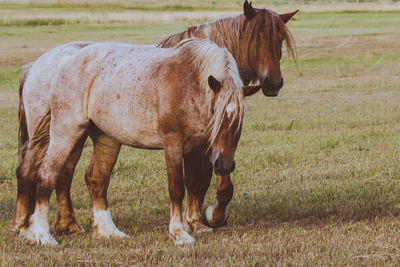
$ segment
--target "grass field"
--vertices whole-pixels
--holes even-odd
[[[93,221],[88,192],[83,178],[90,159],[91,148],[88,144],[77,169],[73,184],[72,195],[78,221],[86,230],[86,234],[70,236],[56,236],[59,247],[45,247],[30,244],[11,233],[8,223],[12,216],[16,194],[17,134],[18,77],[22,65],[33,60],[49,49],[63,43],[76,40],[90,40],[94,41],[115,40],[137,43],[154,43],[193,24],[209,19],[207,14],[190,19],[184,18],[168,21],[143,21],[137,20],[107,21],[87,19],[83,23],[75,18],[62,23],[18,23],[18,18],[0,26],[0,265],[161,265],[165,266],[232,265],[262,266],[267,265],[399,265],[400,259],[400,12],[308,13],[302,12],[289,25],[298,46],[298,71],[292,61],[283,59],[282,67],[286,83],[279,97],[266,99],[261,92],[247,99],[247,110],[242,137],[236,154],[237,168],[232,175],[235,187],[234,197],[230,205],[230,218],[227,226],[217,229],[214,233],[198,236],[195,244],[183,248],[175,247],[168,237],[169,209],[166,170],[162,152],[140,150],[124,147],[114,169],[108,196],[115,224],[131,237],[126,239],[96,240],[91,238]],[[0,16],[16,16],[22,12],[29,12],[28,7],[0,6]],[[206,207],[215,201],[215,181],[213,181],[206,199]],[[55,222],[55,200],[53,195],[51,202],[50,221]],[[55,8],[62,20],[64,14],[71,11],[65,7]],[[75,12],[79,18],[79,12],[87,12],[84,7]],[[44,12],[40,7],[33,12]]]

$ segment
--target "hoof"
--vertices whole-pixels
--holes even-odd
[[[94,211],[94,223],[93,225],[96,229],[93,234],[94,239],[95,238],[109,238],[113,237],[122,238],[127,237],[129,236],[117,229],[117,228],[113,222],[111,215],[108,209],[106,210]]]
[[[19,235],[30,241],[37,244],[48,245],[58,245],[57,241],[53,238],[48,230],[43,228],[38,227],[35,225],[31,225],[28,229],[24,230],[22,228]]]
[[[205,233],[209,233],[213,232],[213,228],[207,226],[201,222],[200,222],[194,226],[194,228],[193,232],[197,235]]]
[[[129,237],[128,235],[122,232],[116,228],[114,229],[99,229],[99,227],[97,227],[93,234],[94,239],[95,238],[100,238],[98,239],[104,238],[106,239],[114,237],[119,238],[124,238]]]
[[[225,225],[228,219],[229,215],[228,211],[227,209],[219,214],[214,212],[217,205],[218,204],[213,204],[215,205],[210,206],[206,209],[205,216],[206,221],[208,225],[215,228],[218,227]]]
[[[18,234],[19,233],[23,231],[27,231],[25,230],[30,226],[24,223],[20,224],[18,224],[13,220],[12,222],[11,220],[10,226],[10,230],[13,232]]]
[[[173,234],[170,233],[171,238],[175,241],[174,242],[175,246],[182,246],[190,244],[194,242],[195,240],[191,235],[184,230],[182,230],[177,233]]]
[[[213,232],[213,230],[212,228],[207,226],[201,221],[197,220],[191,222],[190,223],[188,219],[186,219],[184,212],[182,215],[183,219],[184,218],[183,222],[184,228],[184,230],[191,234],[192,233],[196,235],[204,233],[208,233]]]
[[[79,225],[76,221],[72,221],[68,223],[63,223],[57,222],[55,226],[55,230],[57,234],[77,234],[84,233],[85,231],[83,227]]]
[[[213,232],[213,228],[210,227],[205,225],[203,222],[199,221],[190,224],[190,225],[185,221],[184,223],[185,227],[185,231],[187,227],[190,231],[186,231],[188,232],[195,235],[199,235],[205,233],[209,233]]]
[[[26,230],[29,226],[28,220],[29,222],[29,217],[28,215],[22,216],[18,216],[18,218],[15,214],[14,216],[10,221],[10,228],[12,232],[18,233],[21,231],[26,231]]]

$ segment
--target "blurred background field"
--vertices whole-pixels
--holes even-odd
[[[15,169],[18,164],[17,135],[18,80],[22,65],[32,61],[51,48],[67,42],[79,40],[102,41],[120,41],[142,44],[155,43],[188,27],[220,17],[240,13],[242,1],[156,1],[81,2],[44,1],[32,2],[0,2],[0,265],[167,265],[176,266],[209,265],[246,265],[253,266],[276,265],[397,265],[400,261],[400,49],[400,20],[399,1],[360,2],[330,1],[254,1],[254,7],[268,7],[278,12],[301,10],[288,25],[296,41],[298,55],[297,64],[284,57],[281,64],[286,84],[277,98],[266,98],[260,93],[248,98],[244,129],[236,156],[237,169],[232,176],[235,186],[235,194],[230,206],[231,215],[227,226],[218,229],[212,234],[196,237],[197,243],[182,249],[174,247],[167,233],[169,214],[166,171],[162,152],[123,148],[113,173],[109,193],[111,212],[118,227],[131,236],[123,240],[95,240],[91,238],[93,222],[89,197],[83,178],[90,159],[91,147],[89,142],[75,174],[72,193],[77,219],[88,233],[75,236],[55,236],[61,246],[53,248],[31,245],[9,231],[8,221],[12,216],[16,193]],[[206,205],[213,204],[215,197],[215,180],[206,198]],[[52,196],[50,217],[53,224],[55,219],[55,200]]]

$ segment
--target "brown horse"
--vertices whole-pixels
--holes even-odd
[[[190,27],[186,31],[170,36],[158,44],[159,47],[169,47],[173,46],[181,40],[186,38],[193,37],[211,40],[221,47],[227,48],[231,53],[237,62],[241,79],[246,86],[251,82],[261,82],[263,93],[267,96],[277,96],[283,85],[283,80],[280,68],[280,61],[282,54],[282,43],[285,42],[289,56],[295,57],[294,41],[288,29],[285,24],[299,11],[279,15],[273,11],[268,9],[257,9],[252,7],[246,0],[243,7],[245,13],[237,16],[220,19],[198,26]],[[252,93],[258,92],[255,89]]]
[[[296,12],[279,15],[268,9],[256,9],[246,2],[244,4],[244,13],[234,17],[217,20],[197,27],[193,27],[184,32],[172,36],[159,44],[159,46],[170,46],[182,39],[189,36],[194,36],[211,39],[222,47],[226,47],[234,56],[237,62],[240,76],[245,83],[260,81],[262,85],[245,87],[245,95],[255,94],[261,87],[265,95],[272,96],[277,94],[282,83],[283,79],[275,85],[271,84],[273,80],[279,80],[275,74],[280,72],[279,60],[281,55],[282,41],[286,43],[290,56],[294,53],[294,42],[285,24]],[[58,74],[63,65],[71,56],[92,43],[84,42],[75,42],[58,47],[41,56],[33,65],[25,71],[20,83],[20,130],[21,158],[24,154],[24,144],[32,137],[41,117],[45,114],[50,104],[49,88],[50,83],[45,77],[52,77]],[[200,213],[205,194],[208,188],[212,175],[213,167],[203,149],[199,149],[185,156],[185,184],[187,191],[187,200],[185,222],[188,230],[201,231],[211,231],[200,221]],[[100,206],[105,212],[108,208],[106,196],[111,170],[117,158],[120,146],[114,144],[94,130],[88,132],[94,144],[93,156],[88,170],[85,177],[91,196],[93,205]],[[55,226],[56,232],[79,232],[84,231],[76,221],[70,197],[70,190],[74,169],[83,149],[84,137],[81,142],[77,144],[60,174],[63,178],[57,180],[56,188],[57,198],[57,221]],[[233,188],[229,175],[218,175],[217,196],[218,203],[206,210],[207,223],[213,226],[218,226],[224,224],[227,218],[226,206],[232,198]],[[33,211],[33,206],[28,204],[34,202],[35,193],[29,185],[18,182],[18,194],[16,210],[14,218],[14,230],[27,227],[27,219]],[[121,236],[116,227],[113,235]],[[275,78],[270,78],[274,72]]]
[[[20,168],[21,180],[37,181],[36,201],[34,211],[30,219],[30,226],[20,233],[27,239],[42,244],[57,244],[49,232],[48,217],[49,198],[56,185],[59,174],[73,149],[91,128],[95,128],[101,135],[119,146],[123,144],[138,148],[151,149],[163,149],[167,167],[171,212],[169,232],[177,245],[192,243],[194,239],[185,231],[182,218],[182,202],[184,195],[183,158],[198,147],[210,149],[210,159],[217,174],[227,175],[234,170],[234,155],[241,132],[244,104],[243,86],[235,61],[229,52],[206,40],[188,39],[178,43],[176,47],[167,49],[118,43],[106,43],[91,45],[81,50],[65,63],[60,75],[54,77],[51,87],[51,106],[46,115],[42,118],[28,147]],[[95,223],[99,231],[107,231],[109,226],[109,212],[94,207]]]
[[[190,27],[186,31],[170,36],[158,44],[159,47],[171,47],[184,38],[193,37],[210,39],[221,47],[227,48],[232,54],[238,65],[240,75],[244,84],[260,82],[260,86],[248,86],[244,96],[249,96],[255,93],[261,88],[265,96],[276,97],[283,85],[283,80],[280,68],[280,61],[282,54],[282,43],[285,42],[289,56],[295,57],[295,48],[293,39],[285,24],[299,11],[279,15],[272,10],[255,8],[245,0],[243,7],[244,13],[240,15],[221,19],[198,26]],[[187,205],[185,212],[185,221],[194,228],[200,224],[196,215],[202,210],[203,201],[211,180],[213,167],[210,161],[204,155],[204,151],[195,151],[185,159],[185,164],[189,166],[186,171]],[[233,185],[229,175],[217,176],[217,197],[218,203],[207,208],[205,214],[206,224],[215,227],[225,224],[228,218],[227,206],[233,195]]]

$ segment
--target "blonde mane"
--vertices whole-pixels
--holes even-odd
[[[176,49],[183,48],[189,48],[188,61],[193,63],[193,67],[200,73],[200,82],[201,88],[205,88],[205,98],[203,112],[207,113],[211,111],[212,101],[214,97],[214,93],[208,83],[208,77],[211,75],[223,84],[214,103],[214,113],[206,130],[211,131],[209,142],[210,146],[213,144],[221,128],[227,106],[233,102],[237,107],[234,112],[231,122],[227,131],[231,128],[234,121],[238,117],[240,126],[244,111],[244,103],[243,84],[240,78],[236,62],[227,49],[221,48],[211,41],[203,39],[184,39],[175,46]]]
[[[157,47],[172,47],[185,38],[189,38],[193,37],[211,40],[219,46],[228,49],[237,62],[241,78],[246,85],[251,81],[255,82],[259,77],[255,71],[260,55],[268,56],[269,60],[276,60],[280,56],[281,42],[280,40],[284,40],[289,57],[296,59],[296,51],[293,38],[289,30],[276,12],[268,9],[257,9],[257,15],[251,19],[247,19],[243,14],[232,17],[223,18],[197,26],[191,27],[185,31],[171,36],[159,43]]]

